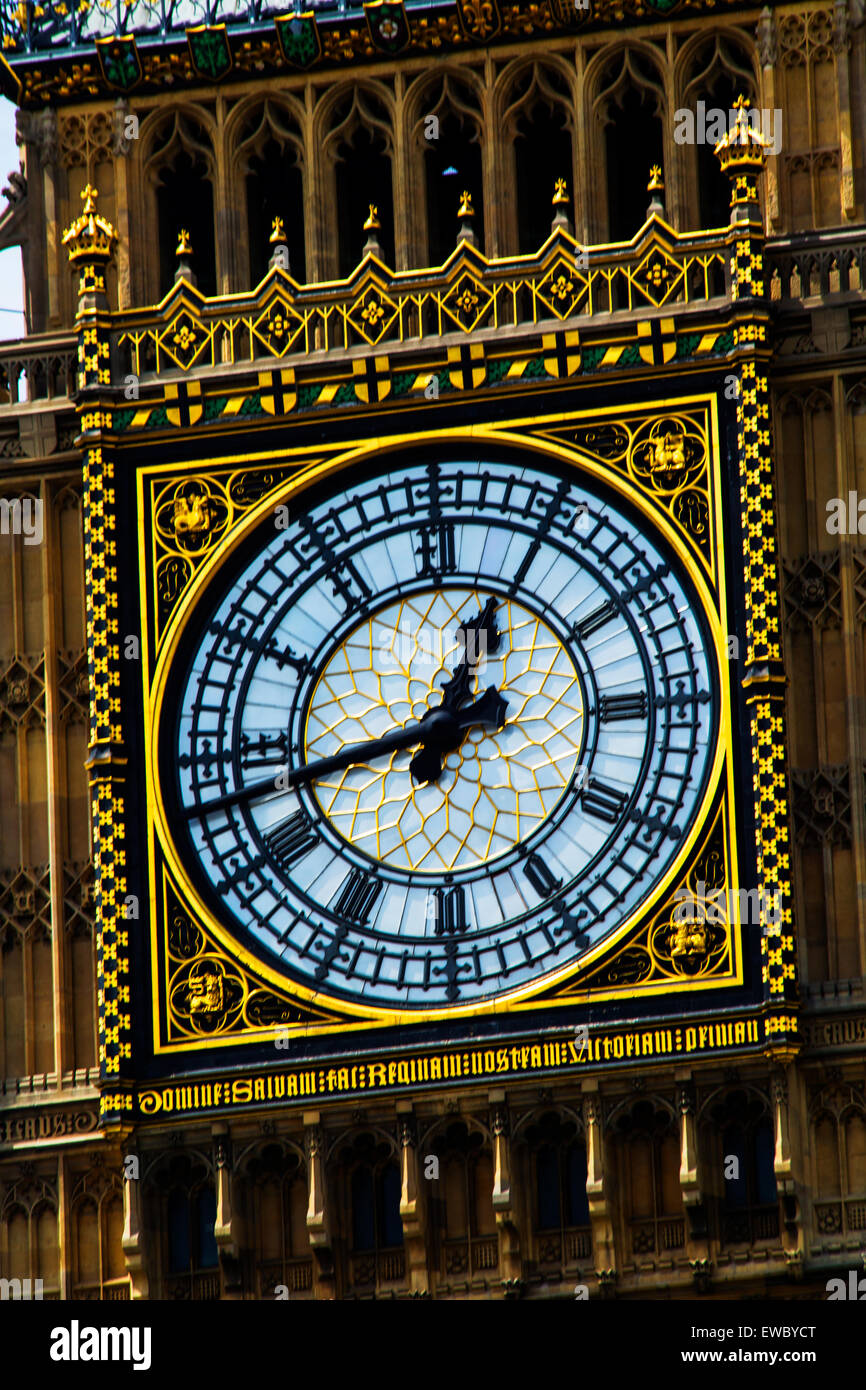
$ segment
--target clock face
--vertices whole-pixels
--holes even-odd
[[[696,586],[665,540],[619,496],[590,475],[531,457],[517,463],[463,458],[406,463],[370,474],[337,473],[330,489],[292,497],[288,526],[262,523],[227,579],[225,564],[193,609],[157,733],[163,798],[178,861],[216,919],[304,989],[388,1013],[477,1007],[506,995],[531,992],[616,933],[656,896],[695,828],[716,765],[719,723],[719,668]]]

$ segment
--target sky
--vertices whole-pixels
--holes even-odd
[[[22,267],[20,248],[14,247],[0,252],[0,341],[20,337],[25,331]],[[19,152],[15,142],[15,105],[7,100],[0,98],[0,186],[5,186],[8,173],[19,168],[20,160]],[[0,208],[5,208],[5,200],[0,200]]]

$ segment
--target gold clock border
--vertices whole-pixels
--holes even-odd
[[[157,519],[151,510],[152,537],[148,546],[145,521],[159,485],[191,480],[188,463],[144,466],[137,475],[140,551],[150,558],[149,584],[142,587],[142,670],[146,739],[146,781],[149,817],[148,865],[151,903],[164,903],[166,880],[157,883],[155,840],[167,863],[159,868],[208,942],[207,954],[229,966],[246,991],[262,987],[307,1015],[307,1019],[190,1037],[189,1020],[178,1020],[169,1000],[167,910],[162,911],[162,941],[155,912],[151,913],[154,1051],[158,1053],[250,1043],[272,1038],[276,1026],[301,1034],[354,1030],[568,1005],[583,1001],[719,988],[742,982],[741,925],[735,912],[714,972],[703,978],[675,976],[607,989],[579,988],[576,977],[597,976],[602,960],[608,964],[669,909],[674,884],[683,885],[719,820],[723,828],[726,887],[738,883],[736,821],[733,791],[733,748],[727,656],[727,617],[723,570],[721,468],[712,464],[719,459],[718,401],[714,393],[706,392],[684,398],[568,412],[467,427],[358,439],[348,445],[262,451],[234,460],[233,476],[268,469],[275,481],[256,501],[239,509],[236,523],[224,526],[218,543],[198,560],[161,634],[156,623]],[[674,549],[696,588],[713,635],[721,687],[722,719],[710,781],[694,830],[652,896],[618,929],[614,941],[601,942],[586,958],[494,1001],[420,1011],[403,1011],[350,1004],[292,982],[243,947],[206,909],[189,881],[174,848],[154,770],[164,686],[174,650],[202,590],[216,569],[274,506],[278,498],[287,502],[324,476],[335,476],[363,459],[431,444],[512,446],[581,467],[637,506]],[[708,425],[705,470],[712,540],[709,557],[700,555],[693,538],[652,492],[599,457],[551,436],[551,431],[575,430],[582,423],[642,419],[645,428],[696,405],[705,409]],[[197,462],[193,478],[203,480],[227,469],[224,457]],[[160,1002],[172,1023],[165,1037],[160,1026]]]

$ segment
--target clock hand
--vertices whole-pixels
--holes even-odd
[[[436,781],[441,774],[445,754],[459,747],[462,740],[462,731],[472,723],[493,723],[499,729],[505,724],[506,701],[492,685],[474,704],[461,710],[460,705],[468,695],[476,666],[483,655],[498,648],[501,636],[494,616],[499,601],[490,595],[479,615],[461,625],[457,632],[463,635],[464,655],[450,678],[444,683],[442,700],[438,710],[444,716],[447,712],[456,719],[456,727],[450,727],[442,720],[437,730],[432,730],[423,747],[410,762],[410,773],[415,781],[429,783]],[[484,639],[476,642],[474,656],[469,656],[469,635]],[[463,722],[464,714],[473,716],[467,724]]]
[[[409,770],[414,781],[426,783],[435,782],[441,774],[445,755],[461,746],[466,729],[479,724],[493,724],[497,729],[505,725],[507,701],[492,684],[475,702],[455,712],[443,704],[429,713],[440,718],[431,721],[422,748],[411,760]]]
[[[494,615],[499,601],[491,595],[478,616],[461,624],[456,631],[463,636],[464,655],[449,680],[444,683],[441,707],[456,710],[460,704],[469,694],[474,667],[487,651],[496,652],[500,641],[500,634]],[[468,651],[470,634],[478,638],[483,634],[484,641],[476,643],[474,657],[470,658]]]
[[[284,774],[286,787],[302,781],[309,781],[356,764],[362,764],[400,749],[422,744],[425,750],[429,749],[441,772],[440,751],[447,752],[459,747],[466,729],[478,724],[495,723],[501,728],[505,717],[505,700],[492,685],[482,697],[456,714],[441,706],[428,711],[422,718],[376,739],[344,747],[339,753],[289,770]],[[184,808],[188,818],[197,817],[267,793],[284,789],[276,786],[276,779],[272,776],[249,784],[199,806]],[[428,781],[436,778],[424,776],[415,779]]]

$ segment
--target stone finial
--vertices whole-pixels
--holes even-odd
[[[551,232],[560,228],[571,233],[572,227],[567,211],[570,203],[565,177],[559,177],[555,181],[552,203],[555,210],[551,225]]]
[[[473,221],[475,214],[472,204],[472,198],[469,190],[464,190],[461,194],[457,214],[459,224],[457,238],[457,244],[465,242],[471,245],[476,245],[476,237],[473,225]]]
[[[271,231],[268,244],[273,248],[269,263],[270,268],[278,267],[288,273],[290,269],[289,258],[289,251],[286,239],[285,220],[279,216],[275,216],[272,221]]]
[[[382,260],[384,255],[382,246],[376,234],[381,230],[381,223],[379,219],[377,206],[370,203],[368,215],[363,225],[363,229],[368,235],[363,250],[364,255],[373,255]]]
[[[648,219],[655,215],[664,216],[664,203],[662,197],[664,190],[664,184],[661,166],[657,164],[653,164],[650,169],[650,175],[647,190],[652,196],[647,212]]]
[[[193,252],[189,231],[180,228],[176,250],[177,267],[174,278],[176,283],[181,280],[189,284],[195,285],[196,281],[190,262]]]

